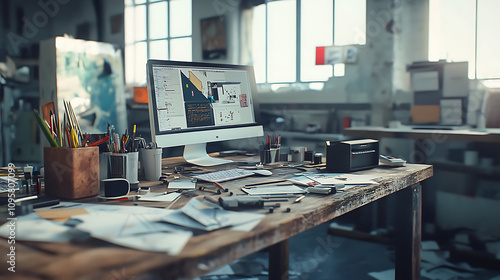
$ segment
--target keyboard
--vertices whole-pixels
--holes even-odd
[[[207,173],[193,176],[193,178],[194,178],[205,181],[212,182],[222,182],[231,180],[238,179],[250,176],[254,174],[252,171],[243,169],[239,169],[235,168],[237,169],[231,169]]]

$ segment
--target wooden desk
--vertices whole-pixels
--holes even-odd
[[[280,208],[269,214],[250,232],[219,230],[204,234],[193,236],[180,254],[175,256],[157,253],[139,251],[114,245],[98,240],[92,239],[79,243],[60,243],[16,242],[16,274],[10,273],[7,269],[6,262],[2,262],[0,275],[8,273],[9,277],[63,279],[129,279],[135,276],[154,276],[164,279],[189,279],[202,275],[230,262],[265,248],[270,247],[270,279],[288,279],[288,239],[297,234],[381,198],[394,193],[398,196],[399,205],[395,224],[398,228],[396,252],[396,279],[419,279],[420,267],[421,201],[421,191],[420,182],[432,176],[433,170],[431,165],[411,165],[397,169],[379,168],[359,172],[359,174],[377,174],[379,185],[358,187],[329,196],[309,194],[299,203],[283,202]],[[294,168],[275,168],[273,177],[253,177],[222,183],[225,187],[236,194],[242,192],[238,189],[244,184],[288,175],[298,171]],[[165,161],[168,167],[173,167],[181,163],[180,158]],[[179,208],[191,198],[183,197],[171,208]],[[4,253],[9,248],[6,240],[2,239],[0,250]],[[148,183],[155,188],[165,188],[155,183]],[[269,211],[260,209],[254,211],[262,213]],[[234,167],[226,164],[223,168]],[[283,211],[289,206],[290,212]],[[199,191],[199,196],[207,195]]]

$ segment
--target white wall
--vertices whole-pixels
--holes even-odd
[[[203,61],[202,56],[202,50],[201,33],[200,20],[206,18],[218,16],[224,16],[225,20],[227,52],[227,55],[225,59],[211,60],[204,62],[235,64],[239,64],[239,30],[240,26],[239,13],[239,1],[225,0],[210,1],[202,0],[192,0],[192,23],[193,31],[192,35],[193,43],[193,61]]]

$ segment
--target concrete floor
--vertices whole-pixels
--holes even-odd
[[[298,235],[290,239],[290,280],[323,280],[342,279],[371,280],[376,279],[368,275],[368,273],[394,269],[394,249],[392,245],[388,245],[332,235],[328,235],[328,222]],[[201,280],[224,280],[243,279],[262,280],[267,279],[268,263],[268,253],[264,250],[229,264],[234,274],[227,274],[227,266],[221,269],[219,275],[209,275],[201,277]],[[433,279],[453,279],[500,280],[500,271],[482,269],[474,272],[467,278],[457,276],[450,278],[442,276]],[[393,279],[392,275],[381,279]],[[421,279],[425,280],[430,279],[422,276]]]

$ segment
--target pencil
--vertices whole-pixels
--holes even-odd
[[[35,115],[35,117],[42,131],[46,137],[52,147],[59,147],[58,143],[56,142],[47,125],[46,122],[45,122],[37,111],[38,110],[33,109],[33,111]]]
[[[213,182],[213,184],[225,192],[229,191],[221,185],[221,184],[217,182]]]

